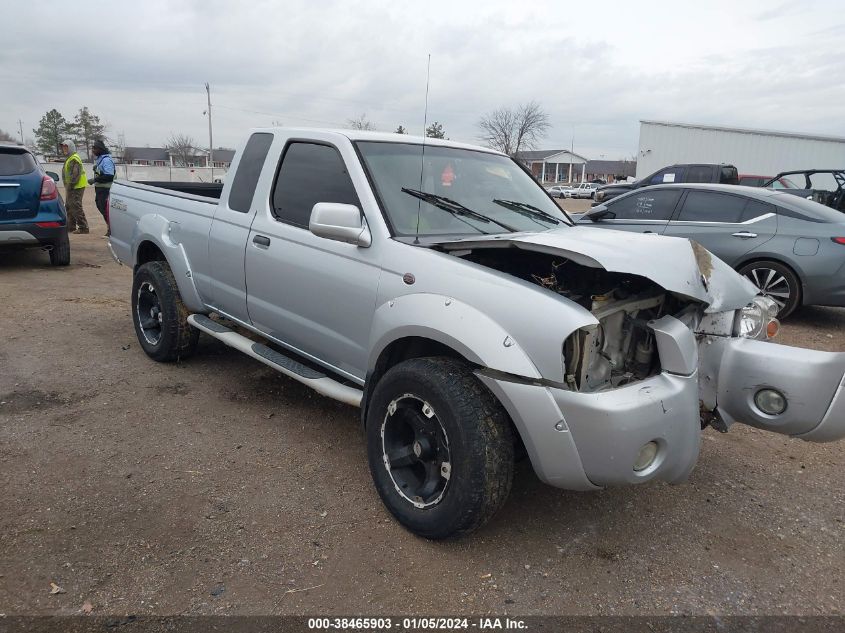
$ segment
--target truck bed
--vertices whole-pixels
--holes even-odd
[[[219,199],[223,189],[223,183],[217,183],[175,182],[167,181],[136,181],[140,184],[147,186],[204,197]]]

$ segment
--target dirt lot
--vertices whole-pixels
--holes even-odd
[[[449,613],[576,614],[829,614],[843,611],[845,444],[814,445],[747,428],[734,428],[727,436],[706,430],[700,463],[687,484],[676,486],[658,484],[586,494],[562,491],[541,485],[526,462],[519,465],[512,496],[504,509],[482,532],[458,541],[432,543],[411,536],[388,517],[370,483],[356,410],[330,401],[205,337],[196,357],[179,365],[158,365],[147,359],[137,345],[128,311],[130,271],[110,261],[100,221],[90,199],[86,202],[94,230],[90,236],[72,236],[72,266],[53,270],[42,252],[0,256],[0,597],[0,614],[72,614],[89,601],[95,614],[279,614],[428,614]],[[787,324],[780,342],[845,351],[845,310],[805,309]],[[51,581],[64,591],[51,594]]]

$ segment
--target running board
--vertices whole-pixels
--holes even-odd
[[[305,365],[263,344],[256,342],[201,314],[191,314],[187,320],[191,326],[221,341],[228,346],[250,356],[283,374],[311,388],[322,395],[360,408],[363,392],[359,389],[344,385],[321,372]]]

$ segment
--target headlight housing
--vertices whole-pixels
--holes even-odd
[[[743,337],[762,340],[766,340],[775,336],[779,329],[779,323],[776,317],[779,310],[778,304],[770,298],[758,295],[745,307],[740,310],[738,325],[738,335]]]

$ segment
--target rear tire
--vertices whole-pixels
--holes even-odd
[[[67,231],[66,229],[57,242],[53,246],[49,253],[50,261],[52,266],[68,266],[70,263],[70,243]]]
[[[151,261],[140,266],[134,275],[132,287],[131,305],[133,321],[138,340],[145,353],[154,360],[160,362],[170,362],[189,357],[195,350],[200,332],[188,324],[187,319],[190,313],[184,305],[171,269],[165,261]]]
[[[800,281],[795,273],[785,265],[773,260],[761,260],[745,265],[738,269],[739,273],[747,278],[759,289],[760,293],[776,301],[780,307],[777,317],[783,319],[789,316],[801,303],[801,288]]]
[[[428,539],[441,539],[475,530],[488,521],[504,503],[510,491],[514,465],[514,444],[509,417],[499,402],[477,379],[465,363],[451,358],[418,358],[403,362],[390,369],[375,386],[367,413],[367,446],[370,470],[377,490],[388,510],[408,530]]]

